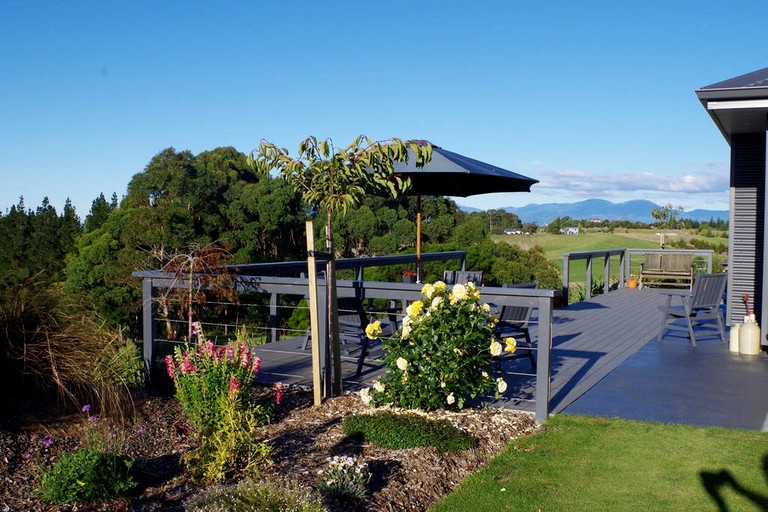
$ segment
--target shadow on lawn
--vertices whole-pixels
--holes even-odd
[[[700,477],[703,485],[720,512],[727,512],[730,510],[722,493],[725,488],[729,487],[735,492],[755,504],[756,508],[763,511],[768,511],[768,496],[746,488],[741,485],[728,470],[722,470],[718,472],[710,472],[704,471],[700,472]],[[763,473],[768,481],[768,455],[764,455],[762,463]]]

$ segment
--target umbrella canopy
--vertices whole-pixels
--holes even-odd
[[[397,176],[410,178],[412,186],[405,194],[419,196],[417,211],[417,237],[416,244],[417,266],[417,282],[421,282],[421,206],[420,195],[466,197],[480,194],[506,192],[530,192],[530,187],[539,181],[444,149],[433,144],[432,160],[422,168],[417,168],[415,154],[409,149],[409,163],[395,162],[394,171]],[[417,142],[422,145],[430,144],[426,140]]]
[[[409,162],[395,162],[394,169],[396,175],[410,178],[412,185],[406,195],[422,195],[466,197],[479,194],[503,192],[530,192],[530,187],[539,181],[522,175],[433,145],[432,160],[422,168],[417,168],[415,155],[409,150]]]

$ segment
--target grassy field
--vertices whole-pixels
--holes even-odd
[[[526,249],[538,246],[542,248],[547,259],[562,272],[562,254],[568,252],[596,251],[609,249],[626,248],[656,249],[660,248],[660,238],[658,233],[664,233],[667,241],[695,238],[703,239],[711,243],[720,243],[727,244],[727,239],[714,237],[702,237],[683,230],[672,231],[668,230],[634,229],[623,232],[610,233],[605,231],[583,232],[578,235],[543,234],[523,235],[497,235],[493,237],[495,241],[508,243]],[[574,283],[584,283],[586,279],[586,262],[583,260],[571,265],[570,272],[570,280]],[[602,262],[593,261],[593,279],[602,279]],[[618,277],[618,258],[611,258],[611,275]],[[639,272],[639,259],[633,262],[633,272]]]
[[[712,428],[700,428],[578,416],[557,415],[549,419],[542,433],[516,440],[484,469],[472,475],[432,510],[436,512],[504,510],[537,511],[639,511],[768,510],[768,453],[766,433]]]

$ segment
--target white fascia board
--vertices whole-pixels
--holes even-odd
[[[748,109],[768,108],[768,99],[755,99],[751,100],[743,100],[721,101],[707,101],[707,110],[725,110]]]

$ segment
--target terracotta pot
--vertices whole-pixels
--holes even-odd
[[[638,286],[638,280],[636,279],[628,279],[627,282],[627,287],[630,288],[637,288]]]

